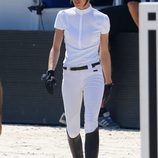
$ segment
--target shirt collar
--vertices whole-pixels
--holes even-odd
[[[90,5],[89,7],[83,10],[79,9],[75,7],[76,12],[80,14],[81,15],[85,14],[91,11],[92,10],[92,6]]]

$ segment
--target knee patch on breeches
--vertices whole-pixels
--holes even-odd
[[[96,118],[90,118],[88,119],[89,118],[85,119],[85,124],[84,125],[85,131],[86,133],[90,133],[94,131],[98,126],[98,119]]]

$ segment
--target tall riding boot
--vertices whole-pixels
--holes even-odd
[[[71,152],[73,156],[73,158],[83,158],[83,155],[82,142],[80,134],[76,137],[74,138],[70,138],[70,137],[67,132],[68,138],[68,140]]]
[[[99,146],[99,134],[98,127],[94,132],[91,133],[87,133],[85,139],[85,158],[98,158]]]

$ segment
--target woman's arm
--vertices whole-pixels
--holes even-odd
[[[108,34],[101,34],[100,39],[100,60],[103,70],[105,84],[108,84],[112,83],[111,72],[111,59],[109,50],[108,45]]]
[[[131,1],[127,3],[128,9],[136,25],[139,27],[139,2]]]
[[[1,80],[0,82],[0,134],[1,136],[2,128],[2,110],[3,98],[3,94]]]
[[[54,35],[53,43],[52,47],[50,51],[48,62],[48,70],[55,70],[56,66],[57,65],[60,53],[60,50],[63,38],[64,32],[64,30],[62,30],[56,29]]]

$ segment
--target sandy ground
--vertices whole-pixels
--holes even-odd
[[[2,134],[0,137],[0,158],[72,158],[69,148],[65,131],[65,127],[38,126],[22,125],[3,125],[3,129]],[[112,131],[108,130],[100,129],[100,149],[99,158],[140,158],[140,152],[141,148],[140,141],[140,131],[134,130],[114,130]],[[85,136],[84,138],[84,129],[81,129],[81,134],[84,143]]]

